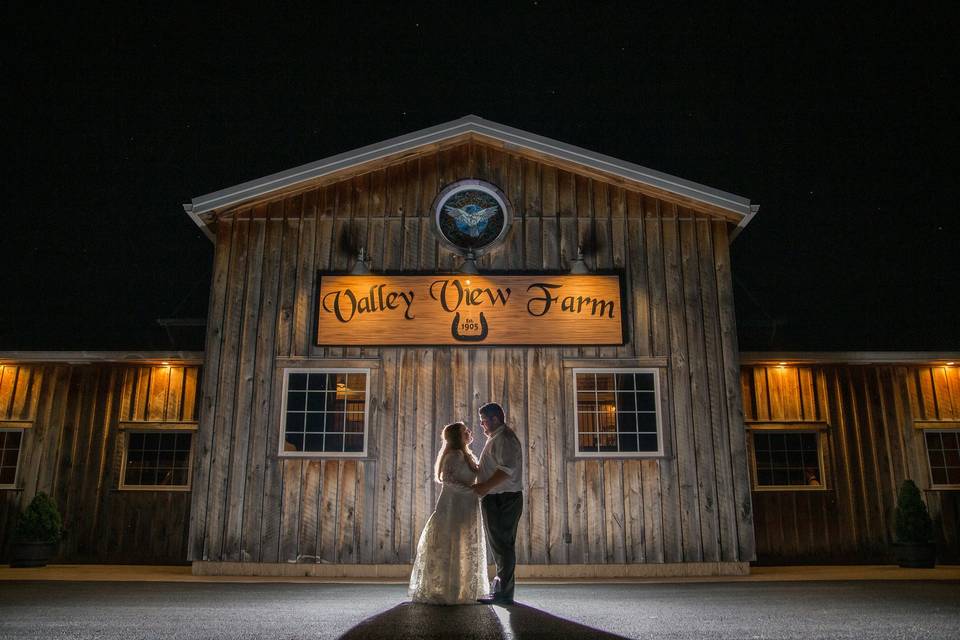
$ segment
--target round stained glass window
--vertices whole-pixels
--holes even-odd
[[[435,229],[445,245],[463,254],[470,252],[479,255],[499,243],[505,235],[510,222],[510,210],[506,197],[495,185],[477,180],[462,180],[447,186],[438,196],[434,203]]]

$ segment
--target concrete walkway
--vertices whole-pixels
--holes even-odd
[[[82,581],[246,583],[382,584],[404,584],[405,580],[347,578],[266,576],[193,576],[189,565],[130,565],[62,564],[36,568],[11,568],[7,565],[0,565],[0,581]],[[801,566],[753,567],[749,576],[653,578],[553,579],[526,579],[519,581],[525,584],[574,584],[597,583],[609,584],[626,583],[710,583],[733,582],[878,581],[960,581],[960,565],[945,565],[930,569],[903,569],[893,565],[830,565],[826,566]]]

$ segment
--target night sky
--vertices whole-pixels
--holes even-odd
[[[6,196],[0,240],[3,262],[0,349],[200,349],[200,332],[178,331],[172,344],[155,319],[205,317],[213,246],[181,209],[192,197],[469,114],[473,114],[750,198],[761,212],[732,245],[740,345],[742,350],[960,350],[960,264],[956,185],[959,161],[957,20],[945,8],[891,12],[870,5],[838,11],[833,4],[776,10],[759,4],[733,13],[691,5],[665,11],[606,3],[539,2],[463,2],[455,14],[444,4],[358,10],[279,9],[259,16],[240,16],[234,6],[158,14],[141,9],[48,9],[5,3],[3,129]]]

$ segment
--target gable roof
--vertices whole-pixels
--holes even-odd
[[[474,115],[468,115],[462,118],[373,144],[193,198],[183,208],[210,239],[215,239],[202,215],[254,199],[274,191],[287,188],[370,162],[456,137],[472,134],[486,137],[551,158],[575,164],[685,198],[732,214],[738,225],[730,240],[748,224],[759,208],[743,197],[541,136],[486,120]]]

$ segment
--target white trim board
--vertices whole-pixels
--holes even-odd
[[[756,214],[758,207],[747,198],[548,138],[483,119],[473,114],[459,119],[403,135],[196,197],[183,206],[185,211],[210,239],[215,239],[200,215],[222,208],[232,206],[257,197],[392,155],[406,152],[415,148],[471,133],[487,136],[510,145],[577,164],[726,210],[740,216],[735,234],[739,232]]]
[[[776,365],[781,361],[789,365],[827,363],[844,364],[917,364],[941,366],[949,362],[960,363],[960,352],[952,351],[855,351],[851,352],[833,351],[824,352],[740,352],[739,356],[740,364],[753,364]]]
[[[0,351],[0,364],[18,364],[51,362],[81,364],[97,362],[121,362],[159,364],[163,362],[179,365],[204,363],[204,352],[183,351],[42,351]]]

